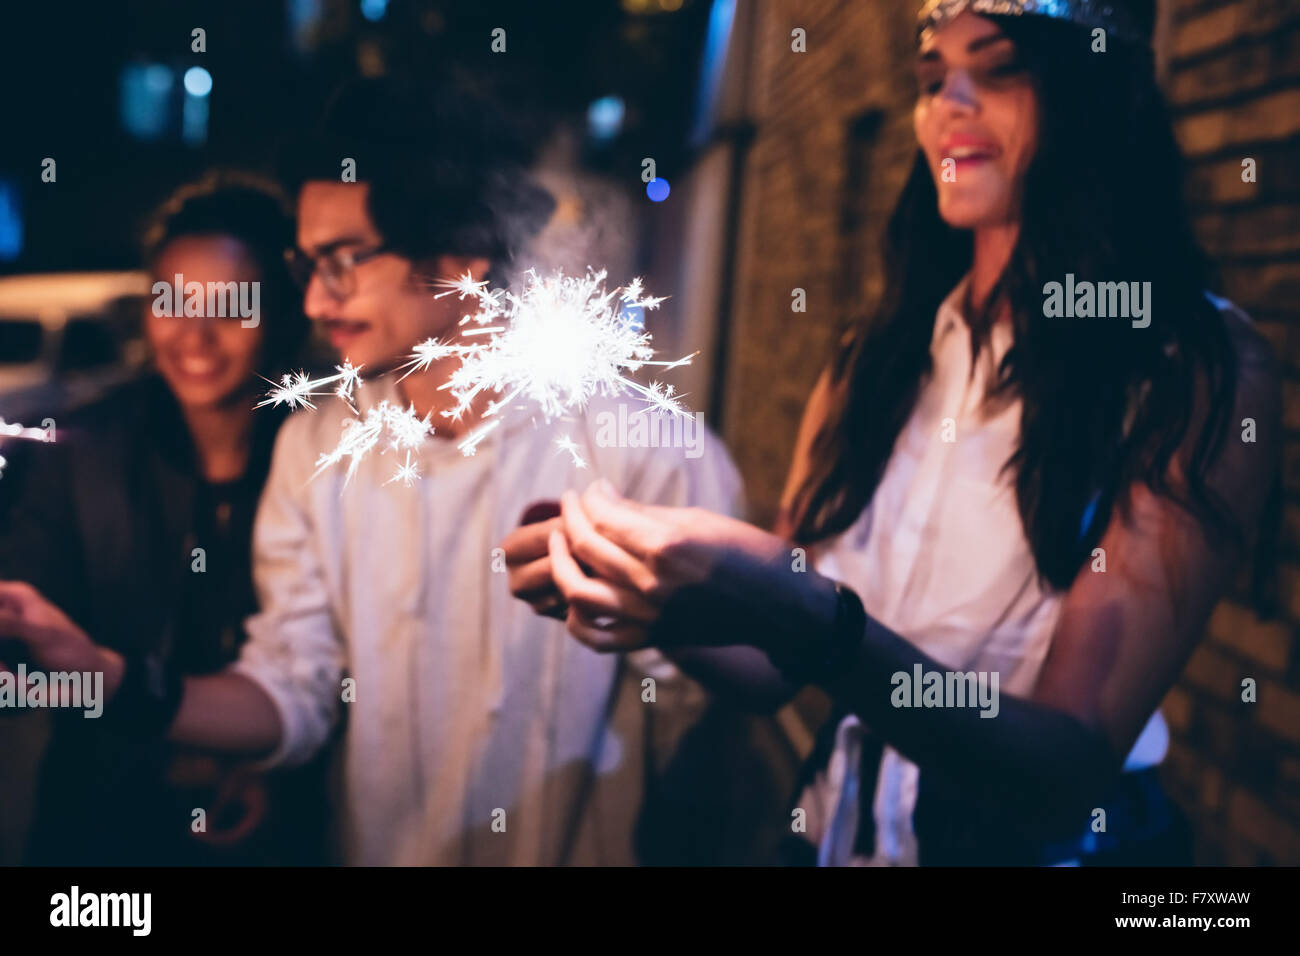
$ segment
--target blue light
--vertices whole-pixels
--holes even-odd
[[[170,125],[169,101],[174,80],[172,70],[163,64],[126,64],[121,70],[120,109],[122,125],[130,134],[141,140],[157,140],[165,135]]]
[[[388,0],[361,0],[361,11],[363,16],[368,20],[374,22],[382,19],[386,12],[388,4]]]
[[[181,136],[184,142],[191,146],[201,146],[207,141],[209,110],[209,102],[206,97],[187,95],[183,104],[181,122]]]
[[[588,131],[592,139],[606,141],[612,139],[621,131],[625,114],[625,104],[621,97],[611,95],[599,98],[591,103],[587,112]]]
[[[670,192],[670,186],[667,180],[662,178],[655,178],[646,184],[646,192],[648,197],[655,202],[662,202],[667,198]]]
[[[190,67],[185,73],[183,82],[186,92],[195,97],[206,97],[211,92],[213,84],[211,75],[205,68],[198,66]]]
[[[306,55],[311,52],[319,43],[323,16],[322,7],[322,0],[286,0],[287,31],[290,42],[297,53]]]
[[[0,261],[15,261],[21,253],[23,245],[23,225],[19,192],[16,185],[10,181],[0,180]]]
[[[700,83],[691,141],[698,144],[706,140],[715,120],[736,9],[736,0],[715,0],[710,12],[701,67]]]

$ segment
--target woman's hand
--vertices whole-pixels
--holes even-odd
[[[644,505],[621,497],[607,482],[596,482],[581,497],[570,491],[562,498],[561,528],[549,532],[548,550],[554,583],[569,606],[567,624],[576,637],[599,651],[631,650],[651,643],[723,645],[746,643],[765,648],[783,628],[809,628],[826,622],[826,580],[797,568],[788,542],[744,522],[700,509]]]
[[[20,657],[40,669],[51,672],[103,672],[105,699],[112,699],[121,680],[123,661],[119,654],[97,645],[57,607],[26,582],[0,582],[0,659],[7,655],[16,659],[0,661],[0,669],[11,670]]]

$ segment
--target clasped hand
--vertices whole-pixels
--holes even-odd
[[[646,505],[622,497],[604,480],[593,483],[581,496],[570,490],[561,498],[559,517],[518,528],[503,542],[512,593],[529,603],[538,613],[563,619],[576,638],[598,651],[630,650],[646,646],[754,644],[763,648],[770,626],[806,617],[811,627],[820,622],[825,605],[824,579],[794,570],[789,542],[741,521],[701,509]]]

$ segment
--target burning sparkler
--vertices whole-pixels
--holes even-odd
[[[646,296],[640,279],[606,292],[606,271],[589,269],[584,277],[567,276],[559,272],[545,279],[530,269],[522,294],[517,295],[466,276],[441,284],[448,289],[436,297],[454,295],[474,303],[477,310],[462,317],[460,341],[427,340],[416,346],[397,381],[455,355],[462,363],[443,386],[457,401],[441,414],[458,422],[484,392],[495,392],[478,424],[457,446],[468,457],[502,421],[502,412],[518,403],[530,403],[548,420],[582,410],[595,396],[637,395],[647,404],[643,410],[673,415],[687,415],[673,386],[654,382],[645,387],[628,376],[648,365],[670,369],[691,363],[694,353],[673,361],[655,361],[650,336],[632,315],[657,308],[664,298]],[[433,430],[428,417],[421,418],[384,400],[361,417],[346,421],[338,446],[319,457],[316,473],[347,458],[347,480],[387,432],[391,449],[407,452],[406,459],[390,480],[411,484],[419,475],[410,454]],[[357,413],[352,394],[360,382],[359,369],[344,361],[334,375],[314,380],[304,373],[285,375],[257,407],[271,405],[316,408],[311,399],[332,391]],[[576,445],[567,434],[554,443],[581,469],[587,466]]]
[[[412,408],[403,409],[385,400],[369,409],[364,419],[345,420],[339,444],[331,451],[321,454],[313,478],[326,468],[348,458],[345,484],[351,480],[364,457],[377,446],[383,434],[388,432],[390,449],[407,452],[405,464],[400,466],[390,481],[401,480],[408,485],[419,475],[410,459],[410,452],[418,447],[425,438],[434,432],[427,415],[421,420]]]
[[[694,354],[672,361],[655,361],[650,335],[628,313],[656,309],[664,298],[646,296],[639,278],[622,287],[605,291],[606,271],[589,270],[582,278],[556,273],[545,278],[530,269],[523,292],[518,295],[474,281],[469,274],[449,284],[442,296],[453,294],[476,301],[479,310],[462,318],[462,345],[429,341],[420,346],[407,369],[427,368],[433,356],[460,355],[463,363],[444,386],[458,401],[444,415],[458,420],[485,390],[501,395],[490,402],[479,425],[457,447],[471,455],[487,433],[498,425],[497,415],[520,399],[538,407],[546,421],[584,408],[592,398],[632,393],[644,399],[648,407],[669,414],[686,414],[671,386],[643,386],[627,376],[645,366],[676,367],[690,363]]]
[[[580,453],[577,446],[569,435],[565,435],[556,439],[555,444],[559,451],[557,454],[567,452],[571,456],[574,466],[580,469],[585,469],[587,465]]]
[[[28,440],[47,442],[52,441],[51,433],[47,428],[26,427],[18,423],[7,423],[4,418],[0,416],[0,439],[9,438],[17,438]]]
[[[300,406],[315,409],[311,399],[328,393],[322,387],[337,383],[333,389],[328,390],[340,398],[356,411],[353,401],[354,389],[360,384],[359,367],[354,367],[346,359],[342,366],[335,366],[338,374],[314,379],[301,372],[284,375],[279,385],[265,378],[273,387],[267,398],[254,407],[275,406],[286,403],[291,410]]]
[[[0,440],[7,438],[17,438],[25,440],[48,442],[53,441],[52,431],[44,428],[26,427],[18,423],[7,423],[4,418],[0,417]],[[7,459],[0,454],[0,477],[3,477],[4,470],[8,463]]]

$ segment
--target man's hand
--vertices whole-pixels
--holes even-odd
[[[58,608],[26,582],[0,581],[0,645],[17,646],[22,658],[31,666],[49,672],[102,672],[104,676],[104,691],[106,700],[113,697],[121,681],[124,662],[119,654],[94,644],[89,637]],[[12,671],[18,660],[0,661],[0,670]]]
[[[511,594],[529,604],[539,614],[564,621],[568,613],[566,602],[554,583],[548,549],[548,541],[550,533],[561,528],[560,507],[555,501],[535,503],[524,512],[520,526],[508,535],[503,542]]]

